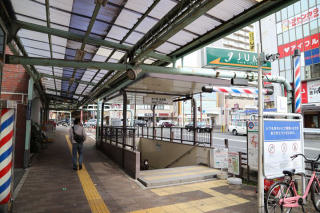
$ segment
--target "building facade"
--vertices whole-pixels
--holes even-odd
[[[320,0],[301,0],[276,13],[277,42],[278,50],[280,55],[279,64],[280,76],[284,77],[291,82],[293,81],[293,71],[292,60],[294,50],[298,48],[301,52],[301,67],[302,89],[302,111],[304,115],[305,128],[320,128],[320,59],[319,46],[320,42],[319,38],[320,34]]]

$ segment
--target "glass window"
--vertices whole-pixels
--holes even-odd
[[[289,35],[288,31],[287,31],[283,33],[283,42],[284,44],[289,43]]]
[[[281,21],[281,12],[279,10],[276,14],[276,21],[279,22]]]
[[[317,27],[318,23],[317,25],[317,20],[314,20],[310,22],[310,29],[311,35],[316,34],[314,33],[318,33],[318,25]]]
[[[296,40],[295,29],[295,28],[291,29],[289,31],[290,38],[290,42],[295,41]]]
[[[317,0],[317,4],[320,5],[320,0]]]
[[[297,15],[301,13],[300,1],[296,2],[294,5],[294,9],[295,15]]]
[[[302,30],[302,26],[300,25],[301,26],[297,26],[296,29],[296,38],[297,40],[302,38],[303,37]]]
[[[308,9],[308,0],[301,0],[301,10],[302,12]]]
[[[316,1],[314,0],[309,0],[309,8],[314,7],[316,5]]]
[[[291,4],[288,8],[288,16],[289,18],[293,16],[294,16],[294,6],[292,5]]]
[[[301,80],[305,80],[305,71],[303,66],[301,66]]]
[[[284,70],[284,58],[280,58],[282,59],[279,59],[279,65],[280,71]]]
[[[311,73],[310,66],[305,66],[304,69],[305,70],[304,74],[305,72],[304,76],[305,74],[305,79],[310,79],[311,77]]]
[[[303,33],[304,37],[311,35],[310,34],[309,27],[309,23],[305,24],[303,26]]]
[[[280,74],[280,76],[285,78],[285,71],[281,71]]]
[[[290,70],[291,68],[291,56],[287,56],[286,58],[285,56],[285,68],[286,70]]]
[[[292,71],[293,70],[289,69],[287,70],[286,71],[286,77],[285,77],[287,81],[291,82],[289,83],[293,82],[292,75]]]
[[[277,34],[282,33],[282,23],[280,22],[278,23],[277,23],[276,27],[277,25]]]
[[[287,8],[283,8],[281,11],[282,20],[286,20],[288,17],[287,12]]]
[[[278,45],[282,45],[283,43],[282,34],[279,34],[278,37]]]

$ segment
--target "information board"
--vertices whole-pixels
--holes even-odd
[[[304,153],[303,137],[302,128],[302,120],[276,119],[264,119],[264,173],[267,179],[274,178],[278,177],[283,176],[283,170],[288,169],[295,169],[297,173],[305,173],[304,164],[304,160],[301,156],[293,160],[292,161],[290,157],[295,154]]]
[[[228,155],[228,173],[230,173],[236,175],[240,175],[240,160],[239,153],[237,152],[229,152]]]
[[[248,151],[248,164],[251,170],[256,170],[258,169],[258,122],[256,121],[250,121],[249,120],[247,129],[248,133],[247,135]]]
[[[228,168],[228,149],[224,148],[220,149],[213,149],[213,167],[216,168]]]

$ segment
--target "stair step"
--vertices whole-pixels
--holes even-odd
[[[180,167],[164,169],[153,170],[145,171],[141,171],[140,176],[138,179],[144,186],[149,187],[162,186],[176,184],[181,184],[190,182],[199,181],[216,178],[220,171],[218,170],[203,166],[187,166],[185,167]]]

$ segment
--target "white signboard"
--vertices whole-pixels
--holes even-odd
[[[216,168],[228,168],[228,149],[224,148],[220,149],[213,149],[213,167]]]
[[[320,82],[319,80],[317,81],[311,81],[307,82],[308,99],[308,103],[313,103],[320,102]]]
[[[264,119],[264,172],[265,176],[269,179],[283,176],[283,170],[288,169],[294,168],[297,173],[305,173],[304,164],[304,160],[301,156],[293,160],[292,161],[290,157],[295,154],[302,153],[303,155],[304,151],[302,125],[302,120],[276,119]]]
[[[248,132],[247,136],[248,150],[247,156],[248,154],[248,164],[251,170],[257,170],[258,168],[258,122],[256,121],[249,121],[248,124]]]
[[[282,113],[287,113],[287,97],[279,96],[277,96],[277,103],[276,101],[277,107],[277,112]]]
[[[229,152],[228,155],[228,173],[230,173],[236,175],[240,175],[240,160],[239,153],[237,152]]]
[[[168,96],[153,95],[149,95],[144,97],[144,104],[149,105],[171,105],[173,104],[172,97]]]

